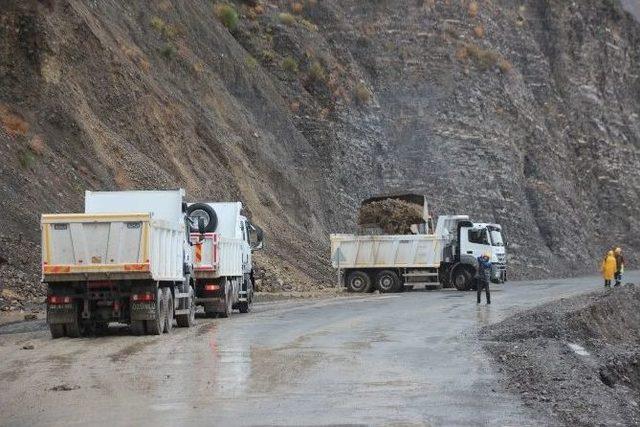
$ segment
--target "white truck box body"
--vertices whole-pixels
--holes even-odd
[[[134,212],[151,213],[154,220],[162,220],[168,222],[173,226],[182,229],[184,225],[182,209],[182,202],[184,195],[184,190],[157,191],[117,191],[99,192],[85,191],[85,213],[130,213]]]
[[[144,279],[159,281],[184,281],[183,271],[185,232],[181,206],[183,190],[171,191],[91,192],[86,193],[85,214],[50,214],[42,216],[42,254],[43,276],[45,281],[77,280]]]
[[[348,234],[332,234],[330,238],[331,242],[332,264],[334,268],[437,268],[440,264],[444,239],[435,235],[386,235],[364,236]]]
[[[206,233],[200,241],[198,233],[191,233],[191,239],[194,244],[193,251],[194,268],[197,277],[216,278],[220,277],[243,276],[243,253],[242,246],[244,242],[240,225],[242,204],[237,202],[206,203],[213,208],[216,213],[218,224],[214,233]]]

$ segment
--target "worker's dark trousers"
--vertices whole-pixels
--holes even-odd
[[[486,293],[486,298],[487,304],[491,304],[489,283],[485,281],[481,280],[477,280],[477,303],[480,304],[481,300],[481,294],[483,289],[485,289]]]
[[[622,278],[622,274],[620,272],[616,272],[615,275],[615,286],[620,286]]]

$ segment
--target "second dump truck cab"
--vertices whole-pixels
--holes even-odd
[[[53,338],[64,336],[76,337],[105,328],[111,322],[127,323],[134,334],[158,334],[171,331],[175,318],[178,326],[189,327],[194,323],[195,309],[190,244],[182,190],[169,191],[141,191],[85,192],[85,213],[67,214],[44,214],[41,221],[42,235],[42,280],[48,285],[47,320]]]
[[[506,255],[501,226],[497,224],[481,223],[472,223],[467,215],[446,215],[438,217],[435,228],[424,196],[410,195],[377,197],[367,200],[363,204],[374,202],[388,198],[394,198],[422,205],[422,216],[421,223],[411,225],[411,234],[383,234],[363,235],[335,234],[331,235],[332,256],[333,268],[342,269],[344,284],[351,292],[365,292],[377,289],[383,292],[395,292],[419,284],[455,287],[459,290],[468,290],[473,287],[477,269],[477,258],[484,254],[489,254],[493,265],[492,280],[496,284],[506,281]]]
[[[242,215],[242,202],[211,202],[207,203],[196,203],[188,205],[187,212],[192,224],[190,237],[193,247],[192,252],[196,285],[196,303],[202,305],[206,314],[227,318],[235,308],[242,313],[249,312],[253,298],[254,286],[254,278],[252,258],[252,252],[262,248],[262,231]]]

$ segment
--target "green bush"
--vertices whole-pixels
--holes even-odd
[[[311,66],[309,69],[309,76],[311,80],[316,81],[325,81],[326,79],[326,73],[323,67],[319,62],[315,61]]]
[[[177,52],[177,50],[173,44],[169,43],[165,43],[165,44],[160,50],[160,54],[166,59],[172,59],[176,56]]]
[[[20,164],[23,169],[28,169],[32,166],[35,161],[35,158],[32,152],[25,150],[26,151],[22,151],[19,155],[19,159],[18,159]]]
[[[294,58],[290,57],[286,57],[282,62],[282,68],[286,71],[292,73],[296,73],[298,70],[298,64],[297,62]]]
[[[372,96],[371,92],[366,86],[366,85],[360,82],[356,86],[354,92],[355,97],[356,101],[359,105],[364,105],[368,104]]]
[[[237,12],[233,6],[224,4],[226,5],[219,5],[216,9],[216,14],[221,23],[230,31],[235,31],[237,27],[239,21],[239,17]]]
[[[292,14],[288,13],[280,13],[279,16],[279,21],[283,24],[289,26],[293,25],[296,21],[295,17]]]

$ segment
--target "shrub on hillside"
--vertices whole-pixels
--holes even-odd
[[[24,136],[28,133],[29,129],[29,125],[23,118],[18,115],[11,112],[6,108],[0,105],[0,121],[2,125],[6,132],[12,135],[17,136]]]
[[[161,49],[160,50],[160,55],[166,59],[172,59],[176,56],[177,52],[177,50],[173,44],[171,43],[165,43]]]
[[[235,31],[237,27],[239,21],[239,17],[237,12],[233,6],[225,4],[215,6],[215,13],[220,22],[230,31]]]
[[[294,58],[290,57],[286,57],[282,62],[282,68],[286,71],[292,73],[296,73],[298,70],[298,64],[297,62]]]
[[[364,105],[368,104],[372,96],[371,92],[364,83],[360,82],[356,86],[354,90],[354,94],[356,102],[360,105]]]
[[[297,3],[293,3],[291,9],[293,14],[299,14],[303,12],[303,6],[301,3],[295,2]]]
[[[285,25],[290,26],[294,24],[296,20],[294,16],[292,14],[288,13],[281,13],[278,15],[280,23],[284,24]]]
[[[313,81],[325,81],[326,79],[326,73],[323,66],[318,62],[316,60],[311,66],[309,69],[309,78]]]

